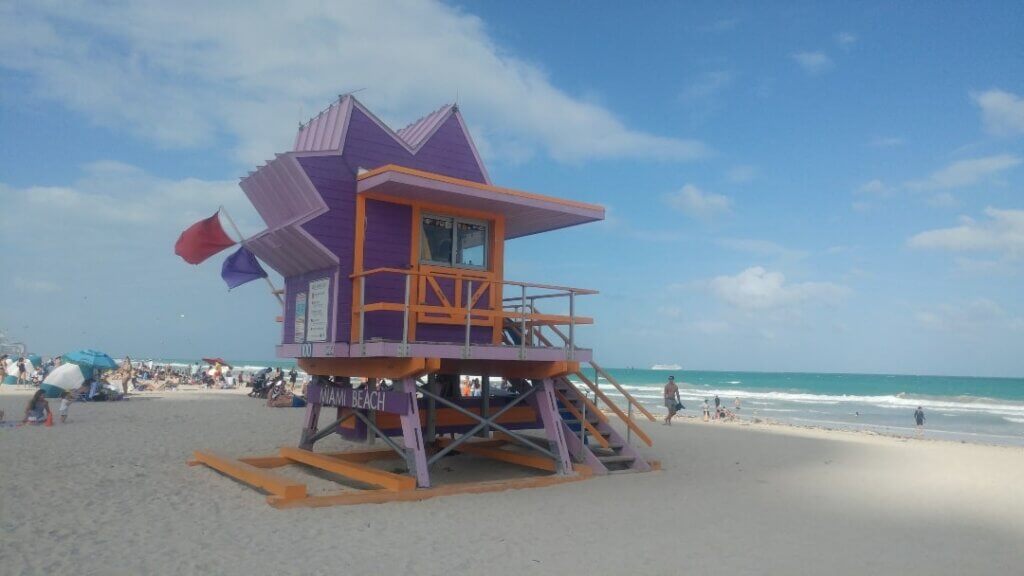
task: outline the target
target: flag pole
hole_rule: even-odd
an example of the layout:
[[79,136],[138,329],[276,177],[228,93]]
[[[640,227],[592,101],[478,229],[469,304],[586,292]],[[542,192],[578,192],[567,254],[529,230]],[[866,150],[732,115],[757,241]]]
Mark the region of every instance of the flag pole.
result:
[[[246,239],[242,234],[233,219],[222,204],[218,210],[223,213],[239,238],[238,242],[244,247]],[[283,308],[285,305],[284,300],[267,275],[264,278],[270,288],[272,295],[274,295],[282,306]]]

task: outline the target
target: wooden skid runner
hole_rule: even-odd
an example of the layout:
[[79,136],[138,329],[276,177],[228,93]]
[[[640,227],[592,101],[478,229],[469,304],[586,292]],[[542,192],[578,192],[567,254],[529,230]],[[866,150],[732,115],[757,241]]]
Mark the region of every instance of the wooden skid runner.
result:
[[278,498],[286,500],[305,498],[307,494],[306,485],[282,477],[242,461],[206,452],[196,451],[190,465],[203,464],[237,480],[266,491]]
[[343,460],[301,449],[284,447],[280,449],[281,456],[305,465],[311,466],[349,478],[367,484],[378,486],[384,489],[394,491],[413,490],[417,484],[413,477],[396,474],[380,470],[356,462]]
[[[468,482],[417,490],[414,477],[390,473],[362,464],[373,460],[395,458],[395,453],[389,449],[327,453],[317,453],[296,448],[282,447],[278,456],[259,456],[234,459],[209,452],[196,451],[189,465],[204,465],[239,481],[270,493],[266,501],[275,508],[314,507],[423,500],[435,497],[467,493],[482,493],[549,486],[586,479],[592,475],[589,467],[578,465],[574,467],[576,474],[561,476],[556,475],[484,482]],[[296,463],[311,466],[366,484],[381,487],[367,490],[354,489],[314,496],[308,495],[306,485],[266,470]],[[487,440],[468,443],[458,447],[459,451],[548,471],[554,471],[554,463],[540,457],[501,450],[497,447],[508,443],[504,440]]]

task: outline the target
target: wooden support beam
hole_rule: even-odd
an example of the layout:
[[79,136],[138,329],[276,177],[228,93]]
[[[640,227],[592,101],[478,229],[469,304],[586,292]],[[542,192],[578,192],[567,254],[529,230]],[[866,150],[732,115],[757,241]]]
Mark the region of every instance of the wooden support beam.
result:
[[595,427],[588,421],[584,417],[576,407],[562,393],[555,389],[554,391],[556,396],[565,408],[571,413],[602,447],[609,448],[610,446],[607,441]]
[[[514,452],[491,446],[484,446],[476,442],[466,442],[454,448],[455,451],[505,462],[536,469],[552,472],[556,472],[556,464],[552,459],[537,455]],[[449,444],[450,440],[439,441],[442,446]]]
[[414,490],[417,481],[412,477],[391,473],[354,462],[341,460],[297,448],[283,447],[279,450],[282,457],[346,477],[367,484],[378,486],[391,491]]
[[369,450],[348,451],[325,453],[318,453],[322,456],[350,462],[362,463],[377,460],[388,460],[392,459],[399,460],[403,458],[388,447],[383,449]]
[[274,468],[288,465],[293,463],[289,460],[279,456],[267,456],[263,457],[244,457],[236,459],[240,462],[259,468]]
[[437,371],[440,367],[440,360],[432,358],[404,358],[378,357],[350,358],[296,358],[299,367],[309,374],[323,376],[356,376],[374,378],[398,379],[408,377],[417,377]]
[[569,361],[534,361],[500,360],[448,359],[440,359],[440,373],[467,374],[487,374],[508,379],[535,379],[552,378],[574,373],[579,370],[579,362]]
[[485,482],[459,483],[424,489],[395,492],[386,490],[352,490],[294,500],[281,499],[271,496],[267,498],[268,503],[275,508],[318,507],[404,501],[418,501],[436,497],[463,494],[476,494],[518,489],[538,488],[585,480],[592,476],[581,469],[579,474],[562,476],[556,475]]
[[269,492],[280,501],[286,501],[304,498],[307,494],[306,485],[263,470],[253,465],[234,459],[207,452],[196,451],[193,456],[195,463],[202,464],[244,483]]

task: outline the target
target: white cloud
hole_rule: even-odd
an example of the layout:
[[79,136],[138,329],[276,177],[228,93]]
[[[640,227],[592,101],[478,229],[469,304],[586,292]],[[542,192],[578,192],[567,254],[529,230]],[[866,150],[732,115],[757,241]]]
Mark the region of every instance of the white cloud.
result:
[[765,256],[775,257],[788,260],[800,260],[807,257],[807,251],[791,249],[772,241],[760,239],[740,238],[722,238],[717,241],[718,245],[740,252]]
[[713,98],[717,96],[732,84],[735,78],[735,74],[728,70],[717,70],[702,74],[699,78],[684,89],[681,96],[684,100],[697,100]]
[[889,196],[893,191],[892,187],[887,185],[882,181],[878,179],[874,179],[865,183],[858,187],[855,191],[860,194],[883,196]]
[[58,283],[47,280],[35,279],[27,279],[19,276],[14,278],[14,287],[20,291],[32,293],[43,293],[43,294],[59,292],[62,289]]
[[792,54],[792,58],[799,64],[804,71],[810,74],[818,74],[826,71],[832,68],[834,62],[823,52],[818,51],[814,52],[800,52]]
[[730,182],[739,184],[750,183],[757,175],[757,169],[755,166],[747,165],[738,165],[730,168],[726,173],[726,179]]
[[915,315],[915,319],[923,327],[930,330],[949,332],[957,334],[972,333],[1000,328],[1014,330],[1019,328],[1021,319],[1012,317],[999,305],[991,300],[982,298],[963,304],[944,304],[931,309],[918,311]]
[[731,326],[728,322],[717,320],[699,320],[688,324],[689,328],[699,333],[707,335],[718,335],[727,333],[731,331]]
[[925,231],[915,235],[908,240],[908,245],[914,248],[943,250],[956,252],[985,251],[1001,253],[1011,258],[1024,257],[1024,210],[998,209],[989,207],[984,212],[990,219],[986,221],[980,222],[966,216],[961,218],[961,224],[955,227]]
[[1024,98],[1012,93],[997,89],[992,89],[982,92],[971,92],[971,98],[981,110],[983,122],[987,131],[992,134],[999,135],[1005,135],[1024,134]]
[[0,66],[31,78],[35,97],[56,101],[98,123],[164,146],[213,147],[228,145],[245,164],[261,161],[290,146],[297,124],[316,113],[340,92],[363,88],[358,97],[390,123],[406,123],[457,97],[482,147],[499,156],[508,145],[521,157],[524,149],[538,149],[561,161],[612,158],[690,160],[708,153],[700,141],[656,135],[632,129],[609,109],[558,89],[538,65],[516,58],[494,42],[482,20],[457,8],[425,0],[398,2],[291,2],[286,6],[266,0],[250,2],[207,2],[17,3],[0,18]]
[[955,196],[948,192],[940,192],[929,197],[926,201],[931,206],[939,208],[951,208],[957,206],[958,202]]
[[849,292],[846,287],[828,282],[786,283],[785,277],[782,273],[769,271],[762,267],[756,266],[747,269],[734,276],[719,276],[712,279],[710,284],[712,291],[719,299],[733,307],[750,311],[768,311],[796,307],[806,304],[818,303],[823,304],[835,304]]
[[976,184],[1007,170],[1014,168],[1022,162],[1020,157],[1010,154],[1001,154],[992,156],[956,161],[935,172],[925,179],[911,182],[906,185],[912,189],[929,190],[958,188]]
[[848,32],[840,32],[834,35],[834,38],[837,45],[845,50],[849,50],[851,48],[858,42],[858,35]]
[[710,218],[731,212],[732,200],[726,196],[703,191],[693,184],[686,184],[678,191],[667,196],[666,200],[670,206],[692,217],[705,218]]
[[[169,254],[177,235],[189,224],[212,213],[219,204],[226,207],[245,234],[263,229],[263,224],[235,181],[209,181],[192,178],[173,180],[154,176],[136,167],[116,162],[105,161],[84,165],[81,177],[70,186],[56,187],[37,186],[14,188],[0,183],[0,192],[8,209],[0,213],[0,245],[17,246],[20,252],[37,254],[32,258],[43,257],[55,265],[62,260],[72,241],[75,250],[99,259],[94,265],[121,257],[144,260],[152,256],[151,249]],[[50,250],[60,256],[46,257]],[[72,257],[69,261],[79,265]]]

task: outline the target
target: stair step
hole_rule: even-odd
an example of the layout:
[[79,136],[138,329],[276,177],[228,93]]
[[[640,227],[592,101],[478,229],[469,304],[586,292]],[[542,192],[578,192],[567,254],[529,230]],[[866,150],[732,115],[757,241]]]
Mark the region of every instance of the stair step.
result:
[[605,464],[616,463],[630,463],[636,460],[635,456],[617,455],[612,456],[597,456],[598,460]]

